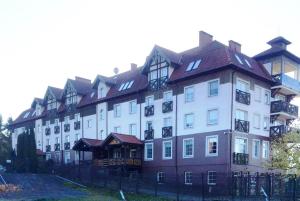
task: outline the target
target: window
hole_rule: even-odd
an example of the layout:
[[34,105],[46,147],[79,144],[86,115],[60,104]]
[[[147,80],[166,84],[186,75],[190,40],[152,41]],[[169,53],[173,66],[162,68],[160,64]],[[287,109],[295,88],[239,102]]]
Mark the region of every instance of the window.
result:
[[261,96],[262,88],[256,85],[255,86],[255,101],[260,102],[261,102]]
[[214,171],[208,171],[207,180],[207,184],[210,185],[216,185],[216,172]]
[[184,172],[184,176],[186,178],[184,178],[186,186],[187,185],[192,185],[192,172]]
[[100,109],[99,115],[99,119],[102,120],[104,120],[104,110],[102,109]]
[[235,152],[237,153],[241,153],[246,154],[248,151],[248,140],[246,138],[242,138],[238,137],[235,140]]
[[24,119],[28,117],[30,113],[31,112],[26,112],[24,116],[23,117]]
[[207,115],[207,124],[210,125],[214,125],[218,124],[218,109],[211,109],[213,110],[208,110]]
[[262,146],[262,158],[267,159],[269,158],[269,142],[267,141],[263,141]]
[[79,139],[79,133],[76,133],[75,136],[75,140],[78,141]]
[[260,141],[258,140],[253,140],[252,154],[253,158],[259,159],[257,158],[259,158],[260,146]]
[[217,156],[218,154],[218,136],[207,136],[206,139],[206,156]]
[[186,69],[186,71],[190,71],[198,68],[200,63],[201,63],[201,59],[198,60],[190,62]]
[[264,94],[264,102],[266,105],[270,105],[270,99],[271,95],[270,91],[268,91],[266,90]]
[[190,102],[194,101],[194,87],[192,86],[188,87],[185,87],[184,91],[185,97],[185,102],[188,103],[186,102]]
[[55,139],[55,143],[58,144],[59,144],[59,137],[56,137]]
[[163,97],[163,101],[166,102],[172,101],[172,97],[173,99],[172,95],[172,91],[166,91],[168,92],[164,92]]
[[160,70],[160,76],[163,77],[167,77],[168,75],[168,68],[166,67],[162,68]]
[[59,119],[55,119],[55,126],[59,126]]
[[158,172],[157,175],[157,181],[160,185],[161,184],[165,182],[165,173],[163,172]]
[[145,102],[146,106],[152,106],[154,103],[154,97],[152,96],[148,96],[147,98],[146,96]]
[[235,57],[241,65],[242,63],[243,65],[243,63],[240,57],[236,54],[235,53]]
[[208,96],[210,97],[214,96],[218,96],[219,86],[219,80],[212,80],[214,81],[209,81],[208,84]]
[[46,153],[46,160],[50,160],[51,158],[51,153]]
[[184,127],[185,129],[189,129],[194,127],[194,114],[192,113],[188,114],[185,114],[184,119]]
[[163,121],[163,125],[164,127],[168,127],[172,126],[172,118],[170,117],[166,117],[168,118],[164,118]]
[[46,139],[46,145],[50,145],[50,139]]
[[114,117],[120,117],[121,115],[121,105],[120,104],[116,104],[115,106],[114,104]]
[[90,118],[87,122],[87,126],[88,128],[92,128],[93,126],[93,120],[91,119]]
[[64,118],[65,124],[67,124],[69,123],[69,116],[67,116]]
[[194,139],[192,138],[188,138],[190,139],[184,139],[183,142],[183,158],[192,158],[194,154]]
[[70,142],[70,136],[68,135],[65,136],[65,141],[66,143]]
[[248,117],[248,112],[246,111],[240,110],[236,110],[236,119],[247,121]]
[[76,122],[80,121],[80,114],[75,114],[75,120]]
[[98,95],[99,98],[103,98],[104,96],[104,88],[102,87],[100,87],[98,91],[99,94]]
[[130,101],[129,104],[129,113],[131,114],[135,114],[137,109],[137,104],[135,100],[134,101]]
[[117,133],[121,133],[121,127],[119,126],[115,126],[114,128],[114,132]]
[[163,159],[172,159],[172,141],[163,141]]
[[119,91],[126,90],[130,88],[131,88],[132,84],[133,86],[134,81],[132,80],[133,81],[129,81],[125,83],[122,83],[119,88]]
[[266,116],[264,118],[263,126],[264,130],[269,130],[270,124],[270,118]]
[[65,157],[65,162],[66,164],[71,162],[70,152],[68,151],[66,153],[65,151],[65,156],[64,159]]
[[260,129],[260,120],[261,122],[260,114],[254,114],[253,118],[253,122],[254,128],[259,129]]
[[132,135],[136,136],[137,132],[137,125],[135,124],[130,124],[129,127],[129,134]]
[[101,140],[104,139],[103,133],[104,135],[104,130],[100,130],[99,134],[100,135],[96,138]]
[[145,160],[153,160],[153,143],[145,143]]
[[237,81],[237,85],[236,88],[241,91],[248,92],[249,92],[250,88],[249,84],[250,85],[248,82],[238,79]]

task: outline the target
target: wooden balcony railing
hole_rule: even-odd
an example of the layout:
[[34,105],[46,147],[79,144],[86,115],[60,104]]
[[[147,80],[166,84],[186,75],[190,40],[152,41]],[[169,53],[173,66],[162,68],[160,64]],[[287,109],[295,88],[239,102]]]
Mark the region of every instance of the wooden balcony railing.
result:
[[235,130],[240,132],[249,133],[249,121],[242,120],[238,119],[235,119]]
[[284,101],[280,100],[276,101],[271,102],[271,113],[277,113],[281,112],[286,113],[293,116],[298,117],[298,106],[294,105]]
[[167,102],[163,102],[162,105],[162,112],[165,113],[173,111],[173,101],[165,101]]
[[250,93],[246,92],[236,89],[236,101],[243,104],[250,105],[251,100],[251,96]]
[[167,126],[169,127],[163,127],[162,130],[162,136],[163,138],[172,137],[172,126]]
[[274,138],[279,137],[289,132],[290,131],[290,127],[289,127],[285,125],[278,125],[276,126],[271,126],[270,129],[270,136]]
[[141,159],[133,158],[123,159],[125,158],[121,158],[117,159],[95,159],[94,161],[94,165],[99,166],[120,166],[124,165],[133,166],[141,166],[142,164]]
[[165,77],[161,77],[157,79],[150,80],[148,86],[149,89],[153,91],[156,90],[158,90],[165,87],[167,83],[168,79],[168,76],[163,76]]
[[145,115],[146,117],[154,115],[154,105],[149,105],[151,106],[146,106],[145,109]]
[[233,164],[240,165],[248,165],[249,161],[249,155],[244,153],[238,153],[234,152],[233,155]]

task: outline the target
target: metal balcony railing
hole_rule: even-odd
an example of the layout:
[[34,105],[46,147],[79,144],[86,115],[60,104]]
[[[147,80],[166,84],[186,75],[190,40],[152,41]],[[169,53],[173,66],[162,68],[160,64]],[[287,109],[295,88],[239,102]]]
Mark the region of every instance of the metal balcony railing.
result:
[[168,127],[163,127],[162,130],[162,136],[163,138],[172,137],[172,126],[166,126]]
[[234,152],[233,155],[233,164],[240,165],[248,165],[249,161],[249,154],[242,153],[238,153]]
[[80,121],[76,121],[75,123],[74,121],[74,130],[79,130],[80,128]]
[[236,89],[236,101],[243,104],[250,105],[251,100],[251,96],[250,93],[246,92]]
[[47,136],[51,134],[51,128],[45,128],[45,135]]
[[69,150],[70,148],[70,142],[65,142],[64,144],[64,148],[65,150]]
[[274,137],[278,137],[283,135],[289,132],[290,131],[290,127],[289,127],[285,125],[278,125],[276,126],[271,126],[270,129],[270,136],[274,138]]
[[64,124],[64,132],[69,132],[70,130],[70,124]]
[[235,130],[240,132],[249,133],[249,121],[242,120],[238,119],[235,119]]
[[280,100],[276,101],[271,102],[271,113],[279,113],[281,112],[286,113],[293,116],[298,117],[298,106],[294,105],[284,101]]
[[60,151],[60,144],[58,143],[57,142],[54,146],[54,150],[56,151]]
[[55,126],[54,129],[54,133],[56,134],[60,133],[60,126]]
[[173,111],[173,101],[165,101],[167,102],[163,102],[162,105],[162,112],[165,113]]
[[146,130],[144,131],[145,139],[146,140],[153,140],[154,138],[154,130],[152,129],[148,130]]
[[46,145],[46,152],[51,152],[51,145]]
[[154,105],[149,105],[151,106],[146,106],[145,109],[145,115],[146,117],[154,115]]

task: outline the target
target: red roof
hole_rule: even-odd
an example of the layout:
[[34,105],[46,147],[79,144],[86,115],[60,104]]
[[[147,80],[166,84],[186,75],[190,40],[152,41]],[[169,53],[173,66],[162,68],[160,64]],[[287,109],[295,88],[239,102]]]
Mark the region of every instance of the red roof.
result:
[[141,141],[135,136],[124,134],[116,133],[112,133],[103,141],[101,146],[104,146],[111,138],[115,138],[119,140],[121,143],[132,144],[142,145],[143,144],[142,141]]
[[39,155],[45,155],[45,154],[42,150],[38,149],[36,149],[36,154]]
[[85,143],[90,146],[100,146],[102,142],[102,140],[93,139],[85,138],[81,138],[81,140]]

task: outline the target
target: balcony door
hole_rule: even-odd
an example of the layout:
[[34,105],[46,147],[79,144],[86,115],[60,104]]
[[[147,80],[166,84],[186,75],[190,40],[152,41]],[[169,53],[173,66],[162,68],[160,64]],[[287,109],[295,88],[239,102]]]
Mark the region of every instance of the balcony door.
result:
[[249,92],[250,87],[248,82],[238,79],[237,82],[236,88],[241,91],[245,92]]
[[235,139],[235,153],[240,153],[247,154],[248,150],[248,142],[247,138],[242,138],[238,137],[236,138]]

